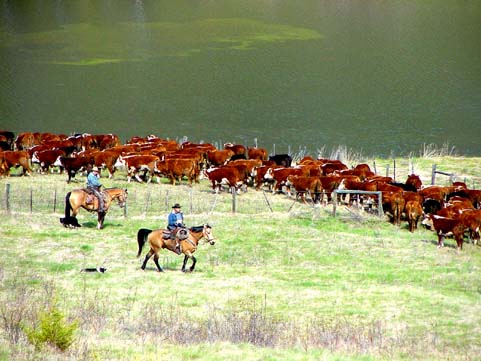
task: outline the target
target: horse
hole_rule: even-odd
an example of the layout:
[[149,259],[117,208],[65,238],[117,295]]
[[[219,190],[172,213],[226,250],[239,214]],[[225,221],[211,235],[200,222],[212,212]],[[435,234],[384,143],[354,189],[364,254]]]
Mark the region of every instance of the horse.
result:
[[98,212],[98,220],[97,227],[99,230],[103,228],[104,218],[112,202],[116,200],[118,204],[122,209],[125,206],[128,194],[127,189],[117,188],[105,188],[102,192],[104,199],[104,205],[105,211],[101,212],[98,211],[99,203],[97,197],[92,197],[89,203],[87,199],[91,195],[84,189],[76,189],[66,194],[65,218],[60,218],[60,222],[66,227],[71,227],[75,228],[80,227],[76,217],[81,207],[90,212]]
[[[142,228],[137,233],[138,248],[137,258],[140,257],[144,244],[148,241],[150,245],[150,249],[146,256],[140,269],[145,270],[148,260],[153,256],[154,262],[157,268],[158,272],[164,272],[158,261],[160,249],[164,248],[176,253],[175,248],[176,244],[175,240],[164,238],[163,234],[167,232],[167,231],[163,229],[153,230]],[[215,240],[212,231],[212,226],[205,224],[201,226],[189,227],[186,239],[179,239],[181,251],[184,255],[184,259],[182,267],[182,272],[186,272],[186,266],[188,259],[192,259],[192,264],[189,269],[191,273],[194,269],[197,261],[193,254],[196,250],[200,240],[204,237],[210,245],[215,245]]]

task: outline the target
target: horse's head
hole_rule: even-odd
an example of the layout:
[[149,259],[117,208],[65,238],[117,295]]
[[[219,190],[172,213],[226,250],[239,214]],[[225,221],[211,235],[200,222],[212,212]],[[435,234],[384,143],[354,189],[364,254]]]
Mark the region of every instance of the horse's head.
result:
[[127,189],[122,189],[117,198],[118,205],[122,208],[126,205],[126,204],[128,193]]
[[214,245],[215,244],[215,240],[213,235],[211,226],[207,224],[204,224],[203,229],[203,235],[206,239],[207,241],[210,245]]

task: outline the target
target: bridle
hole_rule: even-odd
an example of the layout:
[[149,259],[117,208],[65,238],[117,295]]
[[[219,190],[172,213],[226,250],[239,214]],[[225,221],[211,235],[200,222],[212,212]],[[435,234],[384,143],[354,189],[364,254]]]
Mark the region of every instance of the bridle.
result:
[[211,232],[211,227],[209,227],[206,225],[204,225],[203,231],[203,235],[206,239],[206,244],[207,242],[212,245],[216,244],[215,243],[215,240]]

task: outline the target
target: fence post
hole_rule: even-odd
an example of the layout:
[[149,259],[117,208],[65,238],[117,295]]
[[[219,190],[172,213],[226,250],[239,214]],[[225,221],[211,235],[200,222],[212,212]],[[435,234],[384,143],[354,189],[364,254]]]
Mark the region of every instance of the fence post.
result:
[[337,191],[335,190],[331,193],[333,193],[332,201],[333,207],[333,217],[337,216],[336,215],[337,203]]
[[10,192],[10,184],[7,183],[5,189],[5,204],[6,210],[9,214],[10,212],[10,204],[9,200]]
[[390,164],[387,164],[386,167],[386,177],[389,177],[389,174]]
[[433,164],[432,166],[432,170],[431,185],[434,185],[435,183],[436,168],[437,168],[436,164]]
[[54,201],[53,208],[53,212],[56,213],[56,209],[57,197],[57,189],[55,189],[54,192]]
[[374,173],[377,174],[376,162],[374,159],[373,164]]
[[189,208],[191,215],[193,212],[193,189],[191,186],[189,195],[190,201],[189,199],[190,204],[190,208]]
[[147,193],[145,204],[146,204],[145,210],[145,214],[147,214],[149,207],[149,206],[151,195],[149,190]]
[[236,189],[235,187],[231,187],[232,199],[232,212],[235,213],[236,213]]
[[393,159],[393,178],[395,182],[396,180],[396,159]]
[[378,213],[379,217],[383,217],[384,213],[383,215],[382,197],[382,192],[380,191],[378,191]]

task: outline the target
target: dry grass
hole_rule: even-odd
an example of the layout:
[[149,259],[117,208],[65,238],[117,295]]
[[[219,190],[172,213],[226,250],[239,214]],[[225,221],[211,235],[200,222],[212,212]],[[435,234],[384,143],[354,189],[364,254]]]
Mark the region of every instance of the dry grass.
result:
[[[82,228],[77,230],[64,229],[57,221],[62,212],[62,195],[81,182],[66,186],[64,176],[13,177],[7,180],[16,194],[10,214],[3,212],[0,221],[0,276],[0,317],[0,359],[16,355],[16,359],[100,360],[165,360],[285,359],[294,360],[341,359],[475,359],[481,352],[479,338],[481,314],[465,311],[479,308],[481,257],[480,248],[467,244],[461,253],[456,253],[453,242],[448,240],[446,249],[436,250],[434,234],[425,230],[410,234],[404,225],[399,229],[376,217],[341,209],[337,218],[332,218],[330,207],[308,207],[284,196],[252,191],[237,196],[237,213],[232,213],[232,195],[226,194],[214,195],[205,181],[191,189],[185,185],[173,187],[165,184],[127,184],[121,175],[103,182],[108,186],[125,186],[130,190],[127,219],[116,205],[108,213],[104,231],[95,230],[95,218],[83,211],[79,217]],[[145,272],[139,270],[142,259],[136,259],[137,245],[135,239],[137,229],[162,227],[173,200],[183,203],[188,225],[211,223],[218,241],[214,247],[202,244],[197,251],[198,263],[195,273],[185,275],[179,271],[182,258],[163,252],[159,260],[167,272],[159,275],[150,261]],[[17,326],[22,322],[31,323],[54,295],[60,296],[62,310],[72,319],[79,319],[81,331],[73,348],[63,355],[47,348],[37,356]],[[414,158],[397,160],[399,179],[410,173],[411,163],[427,183],[431,162]],[[462,172],[473,179],[480,176],[476,159],[463,160],[447,158],[442,167]],[[102,265],[108,269],[105,274],[79,272],[83,268]],[[56,192],[59,198],[57,209],[53,214],[52,197]],[[28,206],[31,188],[33,196],[33,210]],[[379,166],[393,160],[377,160]]]

